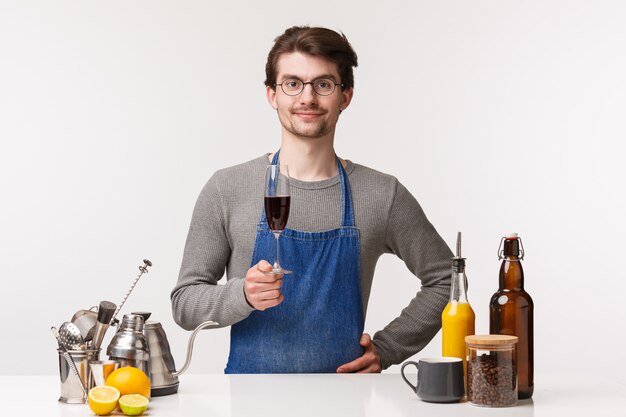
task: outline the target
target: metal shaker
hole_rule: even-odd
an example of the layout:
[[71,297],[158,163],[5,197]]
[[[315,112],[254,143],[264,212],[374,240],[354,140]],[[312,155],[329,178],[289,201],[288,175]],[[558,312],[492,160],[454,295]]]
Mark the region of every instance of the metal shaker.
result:
[[113,338],[107,348],[107,354],[111,360],[119,361],[120,367],[131,366],[135,367],[141,370],[149,377],[149,368],[150,350],[146,339],[143,333],[144,327],[144,319],[141,315],[131,314],[125,314],[118,331]]

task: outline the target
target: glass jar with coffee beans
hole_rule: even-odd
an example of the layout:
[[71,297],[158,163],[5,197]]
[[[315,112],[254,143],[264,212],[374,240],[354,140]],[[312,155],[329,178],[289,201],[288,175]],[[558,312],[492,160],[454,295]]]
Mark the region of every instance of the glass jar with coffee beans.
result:
[[486,407],[505,407],[515,405],[518,397],[516,351],[517,337],[506,335],[474,335],[465,337],[467,352],[467,398],[471,405]]

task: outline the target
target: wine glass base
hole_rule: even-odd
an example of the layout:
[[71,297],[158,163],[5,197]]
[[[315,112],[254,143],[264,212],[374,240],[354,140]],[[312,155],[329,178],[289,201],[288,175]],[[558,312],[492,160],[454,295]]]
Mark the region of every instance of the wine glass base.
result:
[[293,271],[287,270],[280,268],[275,268],[270,271],[266,272],[263,272],[264,274],[269,275],[287,275],[292,274]]

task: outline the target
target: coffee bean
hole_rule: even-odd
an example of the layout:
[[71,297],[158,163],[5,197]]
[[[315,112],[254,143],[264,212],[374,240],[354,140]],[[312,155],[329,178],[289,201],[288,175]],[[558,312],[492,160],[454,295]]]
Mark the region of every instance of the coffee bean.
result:
[[498,358],[498,352],[491,352],[491,354],[483,354],[468,361],[467,366],[468,390],[468,400],[477,405],[496,407],[511,405],[516,403],[517,397],[517,376],[510,359]]

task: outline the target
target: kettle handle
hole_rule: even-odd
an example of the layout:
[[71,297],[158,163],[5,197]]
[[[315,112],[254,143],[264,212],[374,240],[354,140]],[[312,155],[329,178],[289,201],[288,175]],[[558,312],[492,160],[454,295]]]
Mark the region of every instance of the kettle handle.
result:
[[185,362],[183,366],[180,370],[173,373],[172,376],[176,377],[185,372],[189,366],[191,361],[194,341],[199,331],[204,329],[208,327],[216,327],[220,325],[216,322],[212,321],[205,321],[195,328],[189,340],[187,350],[187,356]]

